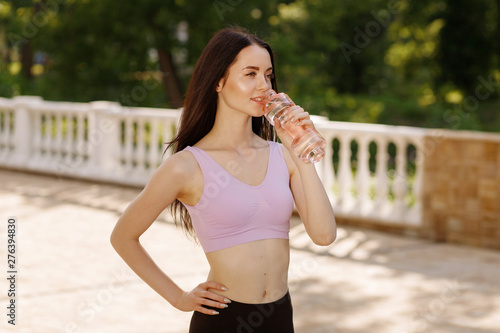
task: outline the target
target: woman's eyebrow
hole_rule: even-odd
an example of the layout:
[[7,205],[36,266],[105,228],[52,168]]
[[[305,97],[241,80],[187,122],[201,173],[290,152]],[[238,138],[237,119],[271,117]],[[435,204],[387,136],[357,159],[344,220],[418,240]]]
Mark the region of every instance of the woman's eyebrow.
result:
[[[248,66],[244,68],[241,70],[251,69],[255,70],[259,70],[261,69],[257,66]],[[272,70],[273,68],[274,67],[269,67],[266,71]]]

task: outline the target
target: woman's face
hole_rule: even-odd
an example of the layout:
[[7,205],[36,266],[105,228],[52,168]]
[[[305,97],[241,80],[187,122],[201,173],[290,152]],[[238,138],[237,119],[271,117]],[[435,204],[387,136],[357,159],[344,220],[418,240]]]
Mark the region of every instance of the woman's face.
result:
[[228,74],[226,79],[221,79],[217,87],[218,97],[218,108],[226,108],[241,112],[253,116],[262,116],[262,105],[252,99],[262,96],[265,91],[272,88],[271,79],[274,75],[270,56],[266,49],[253,44],[242,49],[236,58],[235,62],[229,67]]

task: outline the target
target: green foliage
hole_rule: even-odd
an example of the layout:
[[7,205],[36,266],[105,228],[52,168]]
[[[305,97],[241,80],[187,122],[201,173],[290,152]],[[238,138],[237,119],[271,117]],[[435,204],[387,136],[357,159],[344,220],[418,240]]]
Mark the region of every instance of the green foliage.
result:
[[[230,25],[240,25],[268,40],[275,49],[279,87],[312,113],[321,114],[336,120],[437,127],[499,131],[498,102],[500,75],[500,3],[495,0],[401,0],[393,1],[371,0],[350,1],[314,0],[217,0],[213,1],[151,0],[119,2],[108,0],[28,0],[10,2],[0,0],[0,96],[38,95],[50,100],[90,101],[95,100],[112,100],[127,105],[166,107],[173,99],[167,78],[184,94],[194,66],[202,50],[215,31]],[[493,90],[482,90],[484,98],[476,96],[482,80],[491,78]],[[160,57],[165,54],[173,66],[171,71],[166,71]],[[36,60],[30,72],[27,68],[30,56]]]
[[[446,23],[440,32],[440,41],[437,59],[441,72],[438,78],[438,83],[452,82],[459,88],[468,94],[473,94],[475,87],[475,80],[480,75],[487,75],[491,69],[492,58],[494,50],[490,45],[494,45],[495,31],[496,27],[489,24],[487,18],[487,13],[494,9],[492,1],[486,0],[446,0],[446,9],[443,13],[443,18]],[[473,36],[473,38],[463,38],[466,36]]]

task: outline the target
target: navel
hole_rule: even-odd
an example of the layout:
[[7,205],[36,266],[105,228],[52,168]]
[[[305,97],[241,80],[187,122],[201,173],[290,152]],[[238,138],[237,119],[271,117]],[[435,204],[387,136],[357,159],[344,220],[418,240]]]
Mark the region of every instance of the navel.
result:
[[263,296],[264,298],[266,296],[267,292],[268,291],[264,291]]

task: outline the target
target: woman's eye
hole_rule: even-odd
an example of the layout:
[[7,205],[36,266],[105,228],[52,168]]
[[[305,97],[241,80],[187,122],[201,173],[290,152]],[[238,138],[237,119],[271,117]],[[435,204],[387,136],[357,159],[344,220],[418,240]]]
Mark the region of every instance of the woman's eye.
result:
[[[245,76],[252,77],[256,77],[257,75],[257,73],[255,72],[252,72],[245,74]],[[266,79],[269,80],[273,79],[274,77],[274,73],[270,73],[270,74],[265,75]]]

